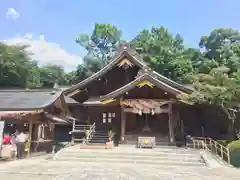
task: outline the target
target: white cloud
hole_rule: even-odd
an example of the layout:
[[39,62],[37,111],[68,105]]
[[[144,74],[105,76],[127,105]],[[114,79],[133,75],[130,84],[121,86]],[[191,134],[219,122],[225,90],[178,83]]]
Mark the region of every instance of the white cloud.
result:
[[67,52],[62,48],[58,44],[46,41],[44,35],[41,35],[36,38],[33,38],[33,36],[31,33],[27,33],[25,36],[7,40],[3,41],[6,43],[12,45],[18,44],[29,45],[27,49],[28,52],[32,53],[32,59],[38,61],[40,66],[46,65],[49,64],[55,64],[60,65],[64,68],[66,72],[76,69],[77,65],[81,63],[82,63],[82,58],[79,56],[71,54]]
[[31,33],[28,33],[24,35],[24,38],[30,39],[34,37],[33,36]]
[[20,16],[20,14],[15,10],[17,9],[12,8],[8,8],[7,12],[5,14],[7,19],[11,19],[15,20],[19,18]]

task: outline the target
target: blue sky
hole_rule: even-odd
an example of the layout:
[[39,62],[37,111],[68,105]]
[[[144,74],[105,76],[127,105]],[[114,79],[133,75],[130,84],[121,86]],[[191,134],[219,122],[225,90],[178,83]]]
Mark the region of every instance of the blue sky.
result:
[[[123,33],[123,38],[129,40],[144,28],[150,28],[152,25],[157,26],[163,26],[169,28],[170,32],[175,33],[179,33],[184,37],[186,45],[191,46],[197,46],[200,37],[209,33],[212,29],[220,27],[230,27],[236,29],[240,29],[240,22],[239,24],[240,13],[239,9],[240,5],[240,0],[203,0],[199,1],[187,0],[149,0],[145,1],[129,0],[114,1],[112,0],[68,0],[5,0],[1,2],[0,11],[0,40],[12,39],[23,36],[28,33],[35,35],[44,35],[45,42],[51,42],[55,43],[69,53],[81,56],[85,53],[74,41],[77,35],[83,33],[91,33],[94,23],[110,23],[116,25]],[[7,19],[6,13],[9,8],[13,8],[20,15],[11,17],[11,12]]]

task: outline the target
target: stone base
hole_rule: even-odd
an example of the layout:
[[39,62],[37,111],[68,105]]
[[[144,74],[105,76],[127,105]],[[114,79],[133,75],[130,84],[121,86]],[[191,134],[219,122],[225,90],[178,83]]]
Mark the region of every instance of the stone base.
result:
[[111,142],[107,142],[105,146],[107,150],[108,149],[113,149],[114,148],[114,144],[112,140]]

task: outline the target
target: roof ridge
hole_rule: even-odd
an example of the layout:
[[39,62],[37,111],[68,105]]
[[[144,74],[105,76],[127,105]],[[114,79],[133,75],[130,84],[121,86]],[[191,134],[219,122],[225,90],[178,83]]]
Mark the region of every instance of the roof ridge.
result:
[[184,93],[184,92],[167,84],[168,83],[163,82],[156,78],[152,76],[147,72],[145,72],[145,73],[141,75],[132,81],[125,85],[105,95],[101,96],[100,95],[100,99],[105,100],[103,99],[113,98],[114,94],[119,93],[121,93],[121,91],[129,87],[131,87],[131,85],[133,85],[139,81],[142,82],[140,81],[147,77],[151,80],[153,80],[160,84],[160,85],[170,89],[170,91],[177,93]]

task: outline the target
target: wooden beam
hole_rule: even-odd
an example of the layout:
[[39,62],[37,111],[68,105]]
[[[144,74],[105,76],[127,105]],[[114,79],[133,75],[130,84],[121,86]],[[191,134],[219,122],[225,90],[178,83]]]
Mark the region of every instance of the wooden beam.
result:
[[116,99],[112,98],[111,99],[107,99],[102,101],[103,104],[106,104],[111,103],[116,101]]
[[71,97],[77,94],[78,93],[82,92],[82,90],[78,89],[75,90],[69,94],[67,95]]
[[31,149],[32,137],[33,121],[31,120],[29,120],[29,143],[28,141],[29,145],[28,149],[29,147],[27,154],[27,156],[30,156]]
[[[161,108],[159,112],[155,112],[155,114],[157,114],[168,113],[169,111],[169,109],[167,108]],[[133,113],[133,108],[124,108],[124,112],[128,112]],[[151,113],[151,112],[150,111],[150,113]]]
[[168,111],[169,118],[168,122],[169,130],[169,136],[170,144],[174,143],[175,141],[174,135],[173,124],[173,118],[172,113],[173,107],[172,109],[172,104],[171,103],[168,105],[169,109],[169,113]]
[[125,141],[125,136],[126,122],[126,113],[124,112],[124,108],[122,105],[121,110],[121,143],[124,143]]

